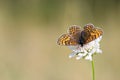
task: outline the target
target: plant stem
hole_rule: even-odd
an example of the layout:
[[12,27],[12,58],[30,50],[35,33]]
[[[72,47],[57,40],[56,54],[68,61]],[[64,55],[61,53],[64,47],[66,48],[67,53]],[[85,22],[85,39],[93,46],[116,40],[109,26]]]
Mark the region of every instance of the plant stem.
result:
[[95,80],[95,74],[94,65],[94,61],[93,60],[91,61],[92,67],[92,80]]

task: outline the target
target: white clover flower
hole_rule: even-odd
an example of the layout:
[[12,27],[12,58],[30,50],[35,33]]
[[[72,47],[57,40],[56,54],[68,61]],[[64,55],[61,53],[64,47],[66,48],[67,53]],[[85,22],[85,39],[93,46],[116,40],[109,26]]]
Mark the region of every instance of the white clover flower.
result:
[[84,58],[84,59],[92,61],[92,58],[93,54],[98,53],[102,53],[102,50],[100,48],[100,43],[99,43],[102,38],[102,36],[101,36],[96,39],[88,43],[83,45],[84,46],[79,45],[73,46],[67,46],[73,51],[69,56],[69,58],[75,57],[75,55],[77,60],[78,60],[82,58]]

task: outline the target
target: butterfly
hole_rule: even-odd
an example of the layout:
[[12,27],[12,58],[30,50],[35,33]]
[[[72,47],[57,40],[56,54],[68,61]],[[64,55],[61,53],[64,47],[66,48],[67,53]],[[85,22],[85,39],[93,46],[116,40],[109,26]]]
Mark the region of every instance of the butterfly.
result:
[[61,35],[58,39],[57,43],[58,45],[73,46],[79,45],[83,46],[83,45],[88,43],[96,39],[102,35],[103,33],[102,29],[96,27],[92,24],[87,24],[87,26],[86,24],[82,30],[79,26],[74,25],[70,27],[69,26],[68,33]]

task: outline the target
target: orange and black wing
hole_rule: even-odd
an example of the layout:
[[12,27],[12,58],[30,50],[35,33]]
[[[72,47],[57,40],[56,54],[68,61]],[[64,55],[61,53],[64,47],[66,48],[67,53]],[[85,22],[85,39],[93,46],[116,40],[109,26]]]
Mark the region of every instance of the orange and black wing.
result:
[[69,27],[68,32],[70,35],[75,35],[81,32],[81,31],[80,27],[76,25],[71,25],[73,26]]
[[89,43],[90,42],[96,39],[102,35],[103,33],[102,29],[96,27],[95,28],[93,24],[88,24],[84,26],[84,29],[81,33],[81,40],[83,44]]
[[78,44],[77,40],[73,38],[70,34],[65,34],[61,35],[58,39],[57,44],[60,45],[71,46],[78,45]]
[[79,41],[81,33],[81,28],[80,27],[76,25],[71,25],[73,26],[69,27],[68,31],[68,35],[69,33],[73,38],[77,40],[77,43]]

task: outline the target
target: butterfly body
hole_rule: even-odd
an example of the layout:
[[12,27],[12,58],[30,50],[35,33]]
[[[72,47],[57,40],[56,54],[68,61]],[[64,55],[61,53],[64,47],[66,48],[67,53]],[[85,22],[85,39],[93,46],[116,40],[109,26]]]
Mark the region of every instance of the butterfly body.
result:
[[88,25],[85,25],[83,30],[81,30],[81,28],[75,25],[71,26],[68,30],[68,33],[66,34],[64,34],[58,38],[58,42],[57,40],[58,45],[73,46],[79,45],[82,46],[85,44],[86,44],[96,39],[102,35],[103,33],[102,29],[100,29],[93,26],[95,25],[91,24],[86,24]]

